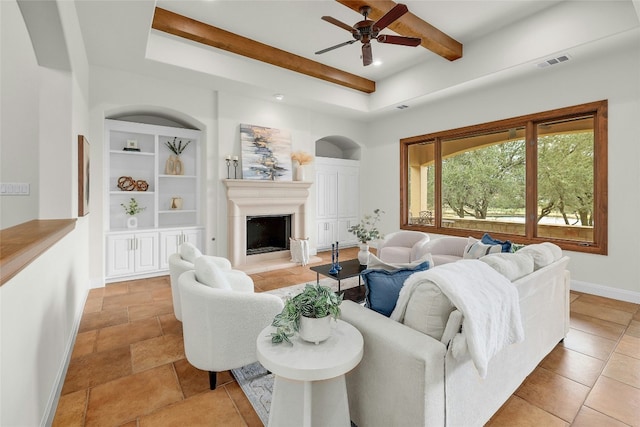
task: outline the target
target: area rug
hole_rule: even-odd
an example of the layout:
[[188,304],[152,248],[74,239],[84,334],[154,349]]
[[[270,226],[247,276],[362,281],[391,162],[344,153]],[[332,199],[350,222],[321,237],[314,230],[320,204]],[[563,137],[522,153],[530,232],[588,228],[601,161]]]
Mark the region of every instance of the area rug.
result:
[[[268,425],[269,412],[273,387],[274,375],[266,370],[258,361],[254,363],[237,369],[230,370],[245,394],[264,425]],[[273,294],[283,298],[296,295],[307,285],[304,283],[287,287],[265,292],[266,293]],[[341,291],[359,286],[358,285],[358,277],[341,280]],[[329,278],[325,278],[320,280],[321,285],[330,287],[337,292],[338,286],[337,281]],[[317,282],[309,282],[314,285]]]
[[269,412],[274,380],[274,375],[266,370],[258,361],[254,363],[231,371],[231,372],[245,394],[264,425],[268,425]]

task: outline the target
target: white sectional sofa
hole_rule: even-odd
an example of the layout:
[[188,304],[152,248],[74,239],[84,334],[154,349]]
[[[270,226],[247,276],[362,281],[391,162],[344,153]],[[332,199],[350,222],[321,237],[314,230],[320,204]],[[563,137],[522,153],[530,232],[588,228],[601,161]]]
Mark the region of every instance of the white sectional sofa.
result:
[[[391,319],[351,301],[344,301],[342,305],[342,319],[354,325],[364,336],[364,356],[361,363],[346,376],[351,419],[358,427],[395,426],[454,426],[458,427],[480,426],[488,421],[540,362],[565,336],[569,328],[569,274],[566,268],[569,260],[556,245],[542,244],[521,249],[520,259],[528,252],[534,270],[515,280],[519,267],[514,268],[509,257],[514,254],[490,255],[480,259],[508,277],[507,284],[515,286],[524,335],[523,341],[506,346],[490,359],[483,379],[469,352],[456,351],[456,337],[464,332],[466,318],[454,307],[434,316],[446,327],[425,332],[424,328],[418,328]],[[415,290],[408,301],[419,307],[429,307],[430,302],[413,300],[420,298],[441,298],[428,273],[447,268],[446,264],[440,266],[436,265],[432,270],[415,273],[405,283],[415,276]],[[435,260],[438,253],[432,253]]]

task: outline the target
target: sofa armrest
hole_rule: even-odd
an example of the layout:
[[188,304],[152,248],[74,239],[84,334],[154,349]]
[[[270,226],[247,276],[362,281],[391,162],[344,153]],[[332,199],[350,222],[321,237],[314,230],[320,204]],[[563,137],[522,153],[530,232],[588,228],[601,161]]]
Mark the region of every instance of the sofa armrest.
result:
[[445,425],[444,363],[446,351],[446,346],[437,340],[351,301],[343,301],[341,308],[342,313],[341,318],[354,326],[362,333],[364,340],[364,355],[359,365],[346,375],[351,417],[356,425],[370,426],[411,425]]

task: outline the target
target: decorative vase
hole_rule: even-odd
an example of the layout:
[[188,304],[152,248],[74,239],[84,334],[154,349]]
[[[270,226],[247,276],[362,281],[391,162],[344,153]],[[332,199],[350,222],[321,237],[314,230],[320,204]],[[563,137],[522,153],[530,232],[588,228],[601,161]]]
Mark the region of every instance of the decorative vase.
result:
[[137,228],[138,224],[138,220],[136,216],[129,216],[127,219],[127,228],[132,229],[133,229]]
[[175,161],[176,159],[174,155],[170,155],[165,164],[165,174],[170,175],[174,175],[175,173],[176,166],[175,165]]
[[369,261],[369,245],[365,243],[361,243],[359,246],[360,249],[357,255],[358,260],[360,264],[364,266],[368,265]]
[[179,156],[175,156],[174,163],[174,175],[184,175],[184,165],[180,157]]
[[312,318],[301,316],[300,318],[299,331],[299,335],[303,340],[314,343],[317,345],[321,342],[329,338],[331,334],[331,316],[326,316],[322,318]]
[[298,165],[296,169],[296,181],[305,181],[305,166],[303,165]]
[[174,210],[178,210],[182,209],[183,203],[183,199],[180,197],[173,197],[171,198],[170,209]]

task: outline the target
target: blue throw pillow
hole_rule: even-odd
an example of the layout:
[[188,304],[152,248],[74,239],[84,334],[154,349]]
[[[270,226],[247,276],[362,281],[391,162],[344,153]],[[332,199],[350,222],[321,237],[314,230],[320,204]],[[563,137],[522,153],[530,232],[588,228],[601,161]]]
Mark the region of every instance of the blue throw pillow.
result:
[[405,268],[391,271],[375,269],[366,269],[361,274],[365,287],[365,306],[379,313],[389,317],[396,305],[400,290],[403,286],[406,279],[413,273],[430,269],[430,264],[428,260],[412,268]]
[[492,245],[501,245],[502,247],[502,252],[512,252],[512,244],[509,240],[503,241],[496,239],[492,238],[488,233],[485,233],[482,238],[481,241],[482,243]]

